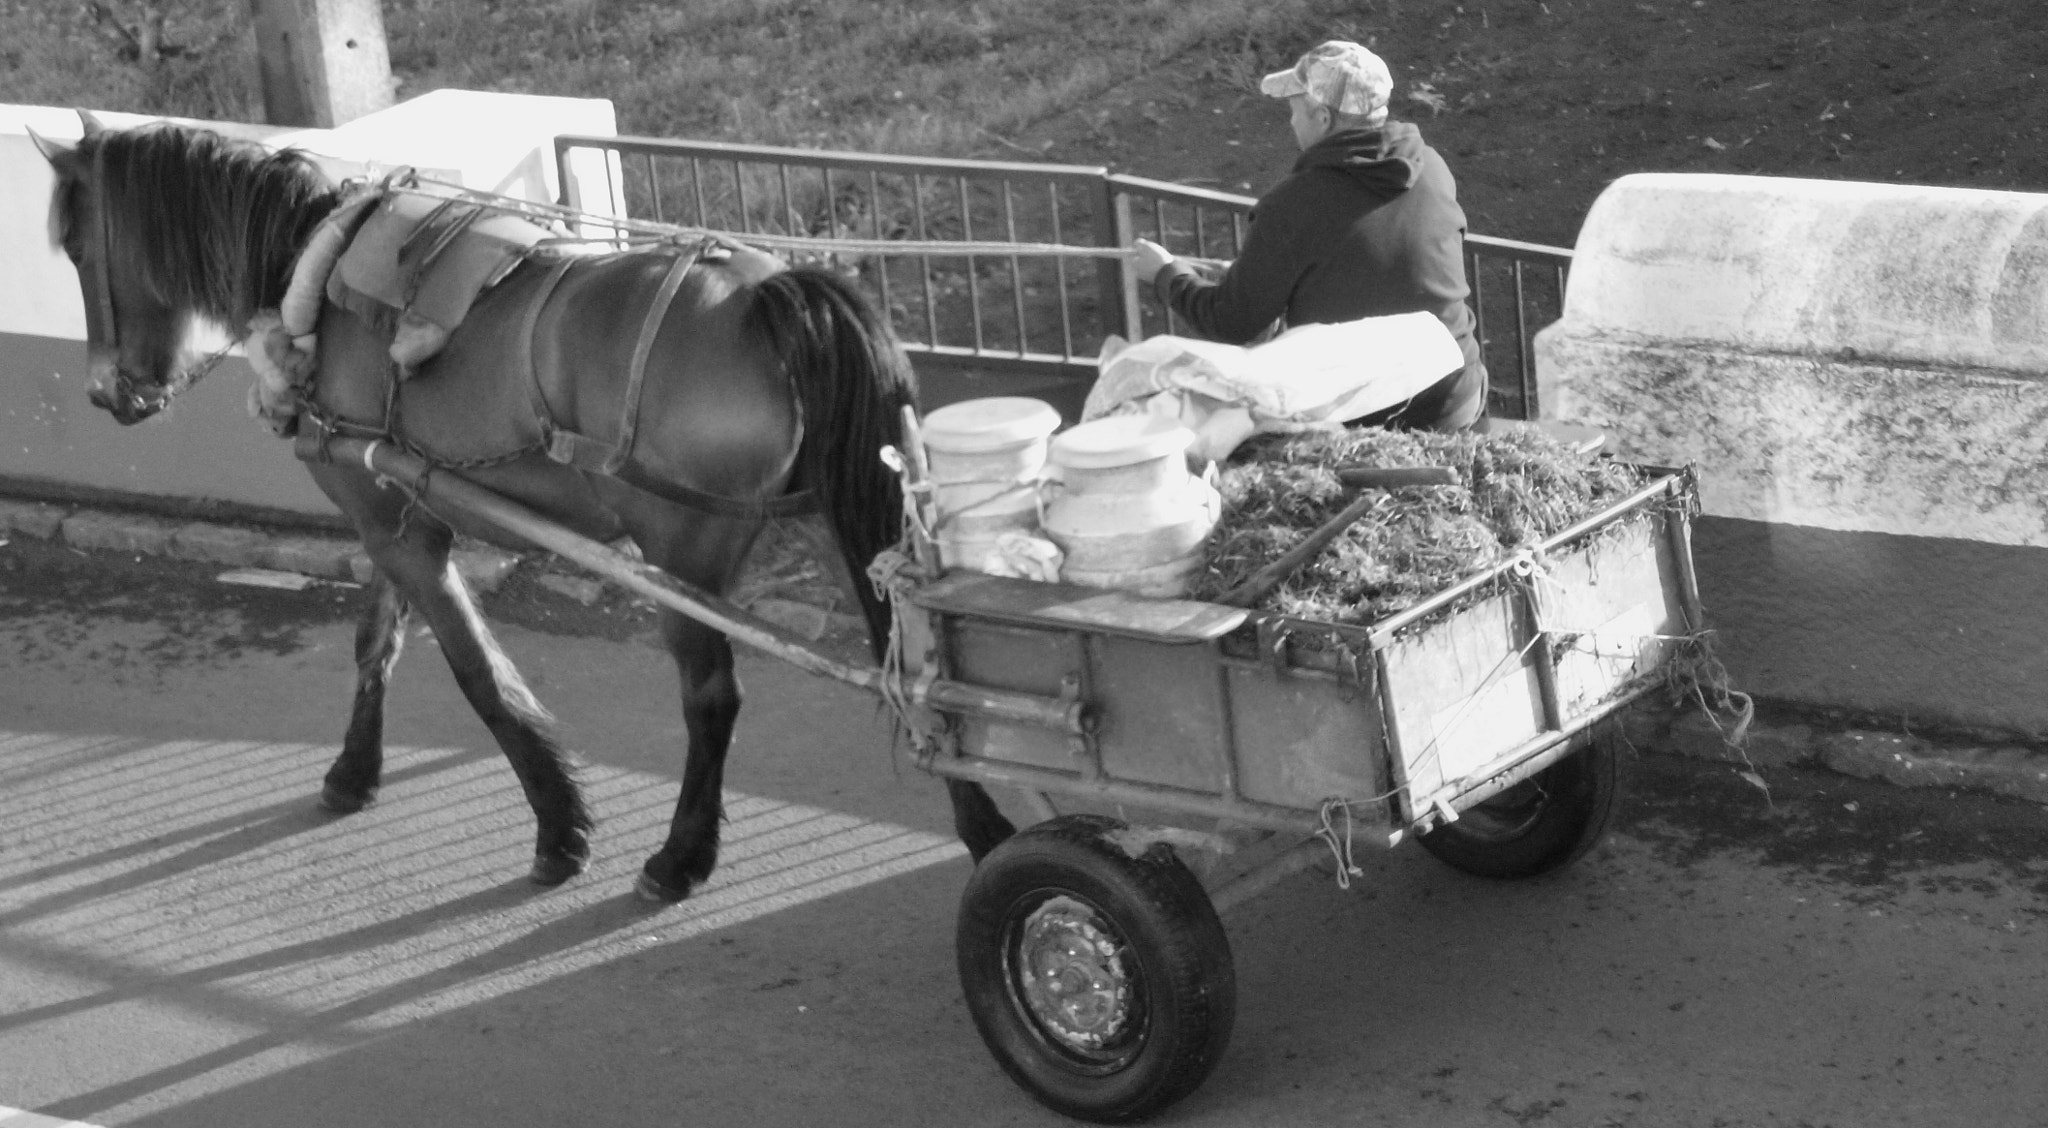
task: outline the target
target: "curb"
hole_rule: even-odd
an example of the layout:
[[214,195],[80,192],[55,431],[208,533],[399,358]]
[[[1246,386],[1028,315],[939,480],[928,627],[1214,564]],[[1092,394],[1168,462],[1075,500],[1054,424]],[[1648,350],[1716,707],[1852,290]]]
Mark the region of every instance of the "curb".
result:
[[[1723,723],[1700,711],[1633,709],[1625,714],[1624,733],[1633,746],[1696,759],[1742,765],[1749,769],[1816,768],[1904,787],[1978,791],[2048,805],[2048,753],[2014,744],[1975,744],[1851,727],[1756,721],[1739,749],[1727,742]],[[0,537],[12,534],[56,541],[72,548],[158,556],[235,567],[294,572],[329,581],[365,584],[370,579],[370,563],[355,539],[339,535],[277,533],[246,526],[166,519],[140,514],[0,499]],[[783,599],[763,598],[749,602],[755,614],[815,640],[852,617]],[[453,552],[456,565],[474,592],[494,592],[521,562],[522,556],[486,546],[463,546]],[[587,578],[546,575],[539,582],[586,603],[596,599],[603,585]]]
[[[0,500],[0,537],[14,533],[82,550],[106,551],[299,574],[331,582],[368,584],[372,566],[356,539],[338,534],[280,533],[247,526],[162,518],[143,514],[32,502]],[[486,546],[460,546],[450,555],[473,592],[494,592],[519,563],[521,556]]]
[[2048,753],[2015,744],[1982,744],[1840,725],[1830,726],[1791,722],[1753,722],[1740,748],[1728,743],[1728,724],[1696,709],[1664,711],[1637,709],[1626,714],[1623,733],[1634,746],[1690,758],[1739,765],[1747,769],[1798,768],[1822,769],[1857,778],[1883,781],[1897,786],[1982,792],[2048,805]]
[[[0,539],[17,534],[82,550],[115,552],[302,575],[330,583],[369,584],[373,567],[356,538],[342,534],[280,532],[253,526],[157,517],[140,513],[0,498]],[[734,602],[766,621],[813,643],[831,635],[852,633],[865,637],[865,622],[855,615],[777,596],[775,584],[734,594]],[[552,559],[542,552],[520,554],[485,545],[459,542],[450,558],[474,594],[494,593],[523,561]],[[566,573],[544,571],[534,578],[542,587],[587,606],[599,601],[609,585],[576,570]]]

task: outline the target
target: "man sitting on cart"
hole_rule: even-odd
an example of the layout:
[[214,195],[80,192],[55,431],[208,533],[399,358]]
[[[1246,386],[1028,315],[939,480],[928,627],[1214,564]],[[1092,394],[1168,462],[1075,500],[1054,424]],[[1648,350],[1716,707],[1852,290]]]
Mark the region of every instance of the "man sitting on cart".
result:
[[1366,317],[1429,311],[1445,322],[1464,356],[1464,365],[1404,403],[1359,419],[1352,424],[1452,431],[1474,428],[1483,418],[1488,379],[1475,334],[1463,249],[1466,223],[1448,166],[1413,124],[1388,120],[1392,79],[1381,58],[1356,42],[1328,41],[1303,54],[1293,67],[1264,77],[1261,92],[1289,101],[1291,129],[1302,152],[1289,175],[1259,199],[1240,255],[1213,281],[1151,240],[1134,240],[1137,276],[1150,279],[1160,300],[1204,337],[1230,344],[1250,344],[1282,318],[1287,326],[1346,322]]

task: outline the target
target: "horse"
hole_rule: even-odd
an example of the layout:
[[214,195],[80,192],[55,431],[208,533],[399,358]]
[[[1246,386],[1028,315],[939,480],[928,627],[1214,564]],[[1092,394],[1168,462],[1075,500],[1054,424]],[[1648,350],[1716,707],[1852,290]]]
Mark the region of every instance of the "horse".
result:
[[[393,324],[321,296],[310,378],[291,427],[382,432],[402,374],[409,389],[459,388],[484,373],[523,369],[552,428],[573,436],[628,419],[613,459],[565,459],[544,444],[434,472],[454,472],[595,541],[631,540],[647,563],[714,596],[729,592],[755,539],[782,503],[809,491],[848,567],[876,660],[886,653],[890,609],[862,578],[870,560],[901,537],[902,487],[878,456],[883,444],[898,444],[917,390],[906,352],[857,288],[822,266],[793,265],[743,245],[694,256],[669,241],[573,255],[530,254],[479,295],[442,350],[406,375],[392,371]],[[167,121],[114,130],[80,110],[84,133],[76,144],[34,138],[54,173],[49,234],[76,268],[87,315],[91,402],[128,426],[155,415],[211,367],[190,330],[199,323],[234,331],[284,301],[305,242],[344,201],[345,190],[306,155]],[[552,887],[587,869],[595,823],[552,719],[499,647],[449,556],[456,535],[493,536],[458,514],[431,512],[362,465],[307,459],[302,464],[358,533],[374,571],[354,637],[355,694],[340,752],[323,778],[319,806],[341,816],[373,804],[382,781],[384,700],[413,614],[429,623],[461,690],[512,766],[537,823],[532,882]],[[677,805],[665,840],[636,877],[639,896],[676,903],[711,877],[718,855],[724,765],[742,700],[729,639],[713,628],[664,608],[658,627],[679,674],[686,746]],[[978,784],[947,780],[957,834],[977,861],[1014,829]],[[461,415],[416,413],[440,430],[413,440],[463,446]]]

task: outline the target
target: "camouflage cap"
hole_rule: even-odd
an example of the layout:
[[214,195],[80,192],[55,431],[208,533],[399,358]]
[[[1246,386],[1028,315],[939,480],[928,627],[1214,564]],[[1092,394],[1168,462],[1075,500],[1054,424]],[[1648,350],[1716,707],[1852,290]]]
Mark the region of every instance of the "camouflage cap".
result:
[[1387,65],[1369,49],[1350,41],[1327,41],[1302,55],[1293,67],[1264,76],[1260,88],[1265,95],[1284,98],[1303,94],[1317,103],[1346,114],[1365,116],[1386,107],[1393,84]]

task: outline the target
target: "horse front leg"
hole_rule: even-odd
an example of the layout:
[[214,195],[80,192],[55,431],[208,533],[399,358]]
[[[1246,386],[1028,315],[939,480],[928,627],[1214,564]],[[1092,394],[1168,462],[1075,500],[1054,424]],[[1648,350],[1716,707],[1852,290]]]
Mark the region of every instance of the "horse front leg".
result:
[[384,705],[389,678],[402,652],[410,608],[401,592],[380,567],[374,570],[368,601],[358,622],[355,638],[356,688],[349,723],[339,755],[326,774],[320,798],[321,808],[336,813],[355,813],[374,803],[380,786],[383,757]]
[[532,881],[554,886],[587,869],[594,822],[571,768],[571,762],[554,731],[554,722],[497,644],[448,555],[450,537],[444,531],[432,536],[417,528],[405,537],[365,547],[429,624],[462,693],[498,743],[518,778],[538,823]]
[[729,640],[721,633],[674,612],[664,611],[661,616],[662,634],[679,671],[687,745],[681,789],[666,841],[646,862],[636,885],[640,896],[652,900],[678,903],[709,878],[717,861],[722,810],[723,769],[742,700]]

